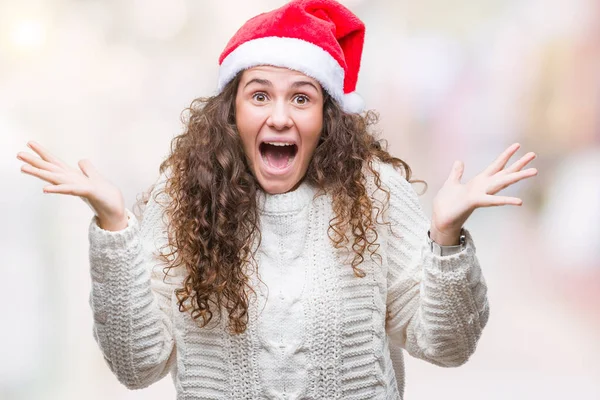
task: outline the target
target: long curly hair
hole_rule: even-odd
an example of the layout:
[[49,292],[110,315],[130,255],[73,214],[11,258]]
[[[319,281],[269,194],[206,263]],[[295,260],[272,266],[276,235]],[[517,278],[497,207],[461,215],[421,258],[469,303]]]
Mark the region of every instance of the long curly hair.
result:
[[[171,153],[160,165],[160,173],[170,172],[163,191],[170,199],[165,211],[168,222],[168,247],[172,251],[159,254],[165,263],[165,275],[173,268],[185,268],[185,275],[182,286],[175,290],[180,313],[188,311],[203,326],[208,325],[215,313],[220,319],[223,308],[227,312],[230,331],[235,334],[244,332],[247,326],[250,294],[254,293],[249,276],[258,269],[254,256],[261,239],[256,195],[260,188],[248,165],[235,122],[235,100],[242,71],[216,96],[195,99],[182,114],[185,131],[171,140]],[[371,129],[378,121],[378,114],[371,110],[360,115],[345,113],[331,96],[324,92],[323,128],[319,142],[304,178],[308,183],[315,185],[320,194],[330,194],[335,217],[329,222],[328,235],[335,247],[349,249],[355,256],[349,264],[358,278],[366,275],[359,267],[368,251],[372,257],[378,248],[375,224],[389,197],[389,192],[382,187],[379,174],[371,165],[375,159],[401,169],[409,182],[426,182],[418,180],[411,181],[411,169],[407,163],[389,154],[386,140],[377,139]],[[385,193],[386,199],[382,207],[374,204],[366,190],[366,170],[372,172],[377,189]],[[154,184],[134,206],[143,210]]]

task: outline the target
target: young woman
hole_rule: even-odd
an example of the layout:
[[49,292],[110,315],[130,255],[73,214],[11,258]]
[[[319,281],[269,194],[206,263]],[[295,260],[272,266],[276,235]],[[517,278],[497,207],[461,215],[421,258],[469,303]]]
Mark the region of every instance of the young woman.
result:
[[481,207],[522,204],[520,199],[494,195],[501,190],[538,172],[524,167],[536,157],[531,152],[505,169],[505,165],[520,146],[512,145],[482,172],[467,183],[461,183],[464,165],[457,161],[434,201],[432,219],[427,218],[410,183],[411,170],[405,162],[390,155],[368,129],[376,119],[374,112],[362,112],[361,100],[355,92],[365,27],[349,10],[332,0],[298,0],[249,20],[230,41],[221,57],[217,96],[195,100],[190,108],[186,132],[174,138],[170,155],[160,166],[160,176],[144,203],[141,221],[125,206],[120,190],[107,181],[86,159],[79,162],[79,169],[68,166],[37,143],[28,143],[39,158],[22,151],[23,171],[50,183],[43,191],[79,196],[95,210],[89,229],[92,290],[90,301],[93,310],[95,337],[111,370],[127,388],[143,388],[171,373],[181,399],[401,399],[404,386],[403,348],[411,355],[442,366],[460,366],[472,355],[488,317],[486,288],[471,235],[464,225],[473,211]]

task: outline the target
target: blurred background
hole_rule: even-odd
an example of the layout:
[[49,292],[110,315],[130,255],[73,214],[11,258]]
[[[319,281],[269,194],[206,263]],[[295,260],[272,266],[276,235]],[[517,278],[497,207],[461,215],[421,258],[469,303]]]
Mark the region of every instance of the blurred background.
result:
[[[369,107],[380,111],[380,135],[388,140],[391,152],[411,164],[415,178],[426,180],[430,188],[420,197],[426,213],[431,216],[431,201],[447,177],[454,159],[466,162],[464,182],[476,175],[514,141],[523,144],[513,161],[529,151],[536,151],[539,174],[500,193],[523,198],[524,206],[478,209],[465,225],[472,231],[489,289],[491,316],[474,356],[461,368],[444,369],[408,357],[406,399],[600,399],[600,2],[596,0],[349,0],[344,1],[368,26],[358,89]],[[284,4],[284,0],[76,0],[0,0],[0,218],[4,227],[0,232],[1,272],[0,399],[175,399],[174,387],[169,377],[143,391],[129,391],[119,384],[106,365],[92,335],[92,317],[88,302],[90,286],[87,231],[93,212],[78,198],[42,193],[43,182],[21,172],[16,152],[27,151],[26,142],[34,139],[71,165],[88,157],[103,174],[123,190],[128,208],[158,176],[158,166],[168,153],[171,138],[183,130],[180,114],[194,98],[215,93],[219,53],[239,26],[250,17]]]

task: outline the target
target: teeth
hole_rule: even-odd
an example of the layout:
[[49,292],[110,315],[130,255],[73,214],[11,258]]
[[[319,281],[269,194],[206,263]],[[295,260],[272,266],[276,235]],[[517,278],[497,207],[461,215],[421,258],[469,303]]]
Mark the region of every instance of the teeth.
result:
[[291,143],[275,142],[264,142],[267,144],[275,146],[292,146],[295,144]]

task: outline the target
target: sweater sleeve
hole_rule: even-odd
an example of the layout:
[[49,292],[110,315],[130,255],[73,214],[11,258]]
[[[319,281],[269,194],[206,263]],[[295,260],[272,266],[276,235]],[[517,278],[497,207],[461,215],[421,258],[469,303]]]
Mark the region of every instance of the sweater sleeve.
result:
[[93,330],[95,338],[110,368],[122,384],[131,389],[144,388],[163,378],[174,364],[176,354],[171,317],[171,296],[174,286],[167,280],[163,281],[163,266],[153,253],[156,248],[156,240],[163,232],[162,208],[154,199],[156,191],[163,183],[159,180],[145,209],[140,225],[132,212],[127,208],[128,226],[120,231],[109,231],[101,229],[95,215],[89,226],[89,255],[92,283],[90,301],[94,319]]
[[410,355],[440,366],[451,367],[463,365],[474,352],[489,315],[486,284],[476,254],[476,249],[470,232],[465,228],[466,247],[456,254],[441,256],[435,255],[428,246],[427,237],[430,221],[423,211],[416,193],[409,182],[390,165],[382,165],[382,180],[386,181],[390,191],[388,218],[391,224],[391,231],[388,238],[387,311],[388,316],[386,327],[392,346],[399,346],[407,350]]

